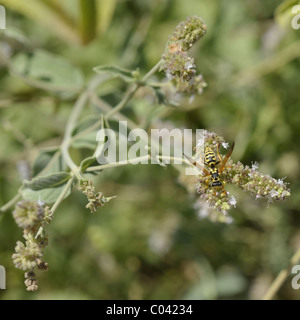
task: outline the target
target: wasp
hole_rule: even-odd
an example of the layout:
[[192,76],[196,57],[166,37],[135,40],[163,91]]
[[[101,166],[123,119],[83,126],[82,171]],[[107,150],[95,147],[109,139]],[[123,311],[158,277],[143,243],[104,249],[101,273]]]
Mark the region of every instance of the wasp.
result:
[[[203,163],[208,167],[208,171],[202,164],[202,166],[191,158],[184,154],[188,161],[190,162],[204,173],[203,178],[208,177],[205,181],[211,187],[217,188],[218,187],[222,188],[224,195],[226,192],[224,186],[226,181],[222,181],[220,176],[222,173],[228,160],[232,153],[234,148],[234,141],[223,159],[220,154],[219,151],[220,144],[217,144],[217,157],[212,148],[208,147],[205,148],[204,159]],[[210,184],[209,182],[210,179]]]

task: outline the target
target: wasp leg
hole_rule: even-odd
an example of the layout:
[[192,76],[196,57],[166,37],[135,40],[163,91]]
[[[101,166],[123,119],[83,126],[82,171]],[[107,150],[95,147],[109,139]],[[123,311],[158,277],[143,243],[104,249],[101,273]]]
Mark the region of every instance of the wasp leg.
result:
[[226,196],[227,195],[227,191],[225,190],[224,185],[220,188],[222,188],[222,195]]
[[[227,191],[225,189],[223,185],[222,187],[220,187],[222,190],[221,195],[227,196],[225,195],[227,195]],[[214,191],[214,195],[217,196],[219,195]]]
[[219,168],[219,173],[221,174],[224,169],[224,168],[226,164],[226,163],[231,155],[233,151],[235,143],[233,142],[231,146],[223,160]]

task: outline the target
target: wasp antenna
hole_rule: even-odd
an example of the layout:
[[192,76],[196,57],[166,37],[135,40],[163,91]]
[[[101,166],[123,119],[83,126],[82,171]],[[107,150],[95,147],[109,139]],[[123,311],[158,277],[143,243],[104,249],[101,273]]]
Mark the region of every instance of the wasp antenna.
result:
[[209,175],[209,172],[202,166],[193,159],[185,154],[183,152],[184,157],[192,164],[198,168],[200,170],[206,174],[204,175]]
[[190,162],[194,165],[196,165],[196,161],[195,161],[190,157],[188,156],[184,153],[183,152],[184,157]]

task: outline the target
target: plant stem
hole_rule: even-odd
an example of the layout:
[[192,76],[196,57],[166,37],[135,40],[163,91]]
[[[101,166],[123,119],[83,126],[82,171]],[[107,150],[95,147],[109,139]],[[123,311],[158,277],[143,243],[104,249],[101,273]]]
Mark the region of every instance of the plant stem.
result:
[[[95,92],[91,92],[91,94],[90,101],[94,104],[103,112],[108,113],[112,111],[113,109],[109,104],[102,100],[97,96]],[[131,120],[121,113],[117,112],[115,112],[113,116],[114,119],[120,121],[127,121],[127,124],[130,129],[140,128],[140,126]]]
[[21,195],[19,193],[16,195],[8,202],[0,208],[0,215],[6,211],[14,205],[21,199]]
[[73,161],[69,153],[69,147],[72,136],[72,132],[75,126],[75,124],[78,118],[88,99],[89,94],[87,90],[86,89],[80,96],[76,102],[69,118],[66,127],[64,138],[61,147],[62,157],[63,155],[64,160],[71,170],[76,176],[81,181],[81,177],[79,173],[79,169],[78,167]]
[[268,290],[263,297],[262,300],[271,300],[278,291],[282,285],[289,275],[290,274],[290,270],[300,259],[300,249],[298,249],[294,254],[290,260],[289,266],[285,269],[281,270],[271,285]]
[[59,197],[53,205],[51,209],[52,215],[56,210],[57,208],[64,199],[67,193],[71,187],[72,184],[74,180],[74,177],[70,178],[68,182],[62,192]]
[[154,73],[158,71],[162,63],[162,60],[159,60],[157,64],[143,77],[142,81],[144,82],[150,78]]
[[111,111],[106,114],[105,118],[107,119],[111,118],[114,114],[118,112],[122,109],[124,108],[124,107],[133,96],[138,90],[140,87],[144,85],[145,81],[153,75],[159,68],[162,62],[162,60],[160,60],[142,79],[141,82],[137,83],[127,92],[125,96],[120,102],[120,103],[115,106]]
[[115,106],[111,111],[106,114],[105,118],[107,119],[111,118],[114,114],[119,112],[127,103],[137,91],[139,89],[140,85],[141,84],[135,84],[126,94],[124,98],[120,101],[120,103]]
[[96,166],[90,167],[86,169],[86,172],[90,172],[102,170],[110,168],[122,166],[126,165],[131,164],[136,161],[136,162],[150,159],[150,157],[148,154],[147,156],[139,157],[131,159],[130,162],[127,160],[114,163],[110,163],[98,166]]
[[75,104],[72,111],[67,123],[64,137],[63,141],[61,145],[61,150],[64,160],[71,170],[79,180],[83,180],[80,174],[80,169],[73,161],[69,153],[69,147],[72,140],[72,133],[74,129],[79,116],[90,97],[90,92],[94,90],[99,84],[99,83],[103,81],[103,76],[97,76],[92,79],[89,85],[84,92],[80,95]]
[[134,164],[138,162],[140,162],[144,160],[148,160],[153,159],[157,160],[158,159],[162,160],[175,161],[175,160],[179,161],[183,161],[186,163],[188,163],[185,159],[181,158],[165,156],[162,156],[158,155],[154,157],[149,156],[151,155],[146,155],[148,156],[139,157],[128,160],[118,162],[114,163],[110,163],[98,166],[96,166],[90,167],[86,169],[86,172],[90,172],[102,170],[112,168],[126,165],[130,164]]

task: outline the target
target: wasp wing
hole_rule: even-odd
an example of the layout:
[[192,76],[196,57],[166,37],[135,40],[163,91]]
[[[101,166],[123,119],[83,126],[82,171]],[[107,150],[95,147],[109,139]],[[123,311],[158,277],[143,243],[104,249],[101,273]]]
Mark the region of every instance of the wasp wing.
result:
[[235,142],[233,142],[230,148],[222,161],[219,168],[219,173],[223,173],[222,172],[228,160],[232,153],[234,148]]

